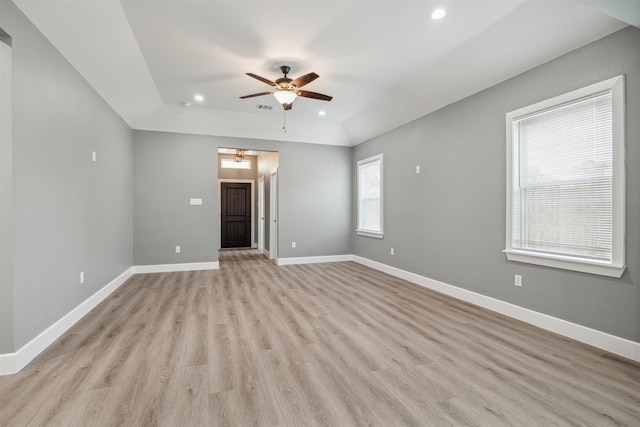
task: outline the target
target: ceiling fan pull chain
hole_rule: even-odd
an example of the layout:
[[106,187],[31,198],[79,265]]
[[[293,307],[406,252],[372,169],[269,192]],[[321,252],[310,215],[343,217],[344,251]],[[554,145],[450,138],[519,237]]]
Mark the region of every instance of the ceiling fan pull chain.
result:
[[283,110],[283,130],[285,134],[286,132],[286,110]]

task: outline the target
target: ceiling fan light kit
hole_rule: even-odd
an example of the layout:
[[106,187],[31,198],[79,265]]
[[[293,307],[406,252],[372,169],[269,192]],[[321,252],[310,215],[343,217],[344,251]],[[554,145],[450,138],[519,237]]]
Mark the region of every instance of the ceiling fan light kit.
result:
[[285,104],[290,104],[294,101],[297,96],[297,94],[292,90],[278,90],[273,93],[274,96],[279,103],[284,105]]

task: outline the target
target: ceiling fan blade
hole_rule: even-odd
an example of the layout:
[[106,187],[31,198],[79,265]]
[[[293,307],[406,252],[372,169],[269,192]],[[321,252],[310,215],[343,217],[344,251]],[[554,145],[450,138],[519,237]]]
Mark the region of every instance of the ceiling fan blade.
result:
[[241,96],[240,99],[244,99],[254,97],[260,96],[273,94],[273,92],[260,92],[262,93],[257,93],[244,96]]
[[313,81],[319,77],[316,73],[312,72],[297,78],[290,83],[291,85],[295,85],[296,88],[300,88],[309,83]]
[[327,101],[331,101],[332,97],[330,96],[314,92],[301,90],[296,92],[298,96],[310,98]]
[[287,110],[291,110],[292,108],[292,103],[287,103],[289,104],[282,104],[285,111]]
[[277,86],[276,83],[273,82],[265,78],[252,73],[244,73],[247,75],[263,82],[271,86],[275,87]]

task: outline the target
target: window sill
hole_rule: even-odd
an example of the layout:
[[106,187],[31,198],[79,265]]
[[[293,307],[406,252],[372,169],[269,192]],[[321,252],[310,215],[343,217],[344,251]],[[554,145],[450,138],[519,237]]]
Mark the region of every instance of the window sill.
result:
[[595,261],[590,262],[575,258],[559,256],[512,250],[503,250],[508,260],[511,261],[526,263],[568,270],[581,272],[609,277],[620,278],[626,269],[625,265],[618,265],[607,263],[603,263]]
[[370,231],[357,229],[356,231],[357,235],[367,237],[382,239],[383,237],[383,233],[381,232]]

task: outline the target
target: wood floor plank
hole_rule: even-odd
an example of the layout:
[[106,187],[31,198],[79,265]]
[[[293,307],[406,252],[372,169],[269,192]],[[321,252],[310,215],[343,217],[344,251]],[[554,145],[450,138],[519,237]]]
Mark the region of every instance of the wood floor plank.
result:
[[640,426],[640,364],[412,284],[352,262],[277,266],[253,250],[222,250],[219,270],[135,275],[18,374],[0,377],[0,426],[7,426],[293,426]]

